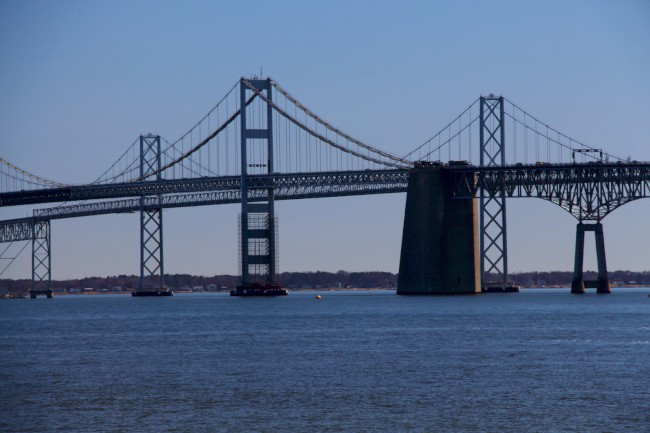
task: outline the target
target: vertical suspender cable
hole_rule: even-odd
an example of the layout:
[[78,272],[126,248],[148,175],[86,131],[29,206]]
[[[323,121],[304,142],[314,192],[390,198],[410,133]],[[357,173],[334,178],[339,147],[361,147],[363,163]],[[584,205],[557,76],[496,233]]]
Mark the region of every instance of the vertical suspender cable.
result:
[[539,140],[538,123],[536,119],[535,121],[535,141],[536,157],[536,161],[538,161],[540,160],[539,153]]
[[468,143],[468,147],[469,161],[471,164],[472,160],[472,125],[471,127],[472,121],[472,117],[471,110],[472,106],[470,106],[469,111],[469,117],[468,136],[469,136]]

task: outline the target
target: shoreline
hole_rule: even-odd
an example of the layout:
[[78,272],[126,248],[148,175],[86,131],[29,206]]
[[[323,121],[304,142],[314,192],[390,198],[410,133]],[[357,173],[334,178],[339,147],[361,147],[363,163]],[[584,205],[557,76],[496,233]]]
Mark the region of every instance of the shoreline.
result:
[[[352,287],[348,288],[330,287],[312,288],[286,289],[290,292],[361,292],[366,291],[370,292],[375,291],[395,291],[397,288],[368,288]],[[84,293],[54,292],[54,297],[63,296],[90,296],[117,295],[130,296],[133,291],[111,292],[93,291]],[[10,292],[5,294],[0,295],[0,300],[9,299],[29,299],[29,292]],[[174,295],[195,294],[228,294],[230,289],[226,290],[210,291],[174,291]],[[520,290],[558,289],[570,290],[570,285],[557,285],[555,286],[534,287],[530,286],[526,287],[522,286]],[[645,289],[650,288],[650,285],[611,285],[612,289],[618,288],[633,289]]]

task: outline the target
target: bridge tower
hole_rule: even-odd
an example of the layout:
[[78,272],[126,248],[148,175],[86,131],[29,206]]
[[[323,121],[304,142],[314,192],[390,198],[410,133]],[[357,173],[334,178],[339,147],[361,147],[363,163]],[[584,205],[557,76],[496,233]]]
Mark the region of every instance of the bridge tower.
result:
[[[251,283],[275,283],[277,268],[277,222],[274,209],[274,190],[272,186],[253,189],[248,185],[248,175],[254,173],[273,173],[273,110],[271,105],[259,98],[260,106],[266,105],[266,110],[254,114],[252,108],[247,106],[248,97],[262,94],[272,102],[272,83],[270,79],[249,79],[241,78],[240,85],[241,186],[241,211],[239,223],[241,278],[242,286]],[[255,203],[251,201],[253,192],[255,196]]]
[[[141,259],[140,270],[140,281],[139,290],[141,291],[147,288],[164,288],[163,249],[163,223],[162,208],[145,208],[145,196],[140,196],[140,255]],[[161,154],[160,135],[140,135],[140,180],[161,180]]]
[[[507,235],[506,228],[506,200],[505,191],[501,190],[497,195],[489,195],[481,188],[480,195],[480,263],[481,285],[485,286],[487,282],[506,286],[508,282]],[[486,97],[480,96],[480,167],[486,167],[505,166],[505,158],[504,97],[491,94]]]
[[34,220],[32,223],[32,287],[30,291],[30,297],[35,299],[38,294],[43,294],[50,298],[52,297],[51,278],[50,220]]

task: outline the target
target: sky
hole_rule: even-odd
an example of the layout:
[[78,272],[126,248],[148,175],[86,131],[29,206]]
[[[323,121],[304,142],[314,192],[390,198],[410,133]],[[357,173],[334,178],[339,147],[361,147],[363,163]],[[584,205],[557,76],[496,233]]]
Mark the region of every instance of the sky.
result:
[[[642,161],[650,161],[650,4],[647,0],[451,1],[142,1],[14,1],[0,0],[0,157],[38,176],[65,183],[80,184],[94,180],[142,133],[152,132],[174,140],[191,127],[243,76],[269,75],[329,123],[373,146],[400,156],[418,146],[483,94],[501,94],[555,128],[594,147]],[[405,194],[279,202],[276,208],[279,219],[280,271],[398,271]],[[129,214],[52,221],[52,279],[139,274],[139,215]],[[164,214],[165,272],[207,275],[237,274],[237,205],[165,210]],[[572,270],[576,220],[556,205],[536,199],[514,199],[507,201],[510,272]],[[650,270],[650,199],[624,205],[603,220],[609,270]],[[31,278],[29,246],[1,278]],[[31,215],[32,207],[0,208],[0,220]],[[594,235],[587,234],[585,269],[595,269]]]

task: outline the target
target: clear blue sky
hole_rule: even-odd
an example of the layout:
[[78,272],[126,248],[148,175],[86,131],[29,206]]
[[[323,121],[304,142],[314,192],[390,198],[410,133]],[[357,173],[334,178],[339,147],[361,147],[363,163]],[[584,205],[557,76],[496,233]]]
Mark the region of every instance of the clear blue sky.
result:
[[[643,0],[601,1],[243,1],[0,1],[0,156],[31,172],[61,182],[82,183],[94,180],[140,133],[155,132],[171,140],[183,134],[243,75],[259,74],[260,68],[333,125],[377,147],[399,155],[411,150],[452,119],[482,93],[502,94],[554,127],[593,146],[639,160],[650,160],[650,2]],[[277,204],[280,221],[280,271],[398,270],[405,194],[286,202]],[[53,279],[139,273],[139,220],[136,214],[94,217],[53,222]],[[165,271],[207,275],[237,272],[237,205],[165,211]],[[576,220],[555,205],[535,199],[509,200],[510,270],[572,270]],[[650,270],[650,199],[625,205],[604,220],[609,269]],[[31,274],[29,247],[4,277],[28,278]],[[27,216],[32,208],[0,209],[0,219]],[[588,236],[587,268],[594,268],[593,237]]]

